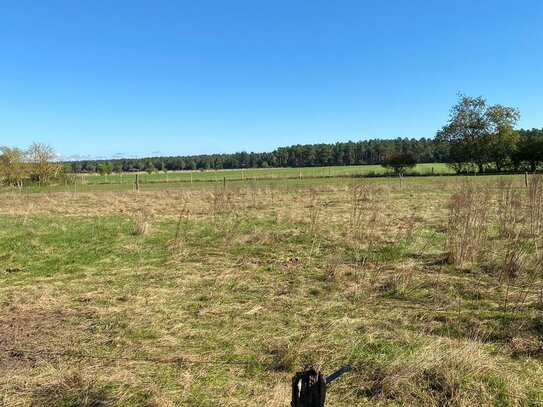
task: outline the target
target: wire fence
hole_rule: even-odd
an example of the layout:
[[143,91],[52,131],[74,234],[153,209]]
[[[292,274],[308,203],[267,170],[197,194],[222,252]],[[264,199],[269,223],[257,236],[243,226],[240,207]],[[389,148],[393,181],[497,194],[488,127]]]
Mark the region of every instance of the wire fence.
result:
[[226,365],[249,366],[265,366],[257,362],[247,361],[225,360],[190,359],[182,357],[166,359],[165,358],[145,357],[109,356],[91,355],[78,352],[66,351],[52,351],[8,348],[0,348],[0,352],[7,354],[11,357],[21,359],[30,356],[40,356],[45,358],[62,357],[66,358],[85,359],[111,361],[123,361],[145,363],[151,363],[169,365]]

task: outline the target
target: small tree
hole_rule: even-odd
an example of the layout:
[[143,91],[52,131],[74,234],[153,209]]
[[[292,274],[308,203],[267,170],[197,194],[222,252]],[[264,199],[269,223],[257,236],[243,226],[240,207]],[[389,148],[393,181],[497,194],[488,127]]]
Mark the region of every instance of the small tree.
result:
[[384,168],[393,169],[395,173],[399,175],[403,175],[406,171],[411,169],[416,166],[417,160],[412,154],[408,153],[397,153],[395,154],[389,155],[384,158],[381,164]]
[[102,175],[103,176],[111,174],[113,171],[113,167],[111,163],[107,162],[108,163],[102,163],[98,165],[98,170],[101,176]]
[[112,171],[116,173],[122,173],[123,171],[123,166],[121,164],[117,163],[114,165],[113,166]]
[[149,161],[145,166],[144,169],[146,172],[150,174],[156,172],[157,170],[153,163],[153,162]]
[[55,159],[55,151],[49,144],[33,142],[27,152],[29,160],[31,164],[31,177],[40,184],[45,183],[58,176],[62,170],[62,166],[52,161]]
[[0,177],[7,185],[13,186],[22,182],[28,175],[28,167],[25,162],[26,154],[24,150],[17,148],[5,147],[0,147]]

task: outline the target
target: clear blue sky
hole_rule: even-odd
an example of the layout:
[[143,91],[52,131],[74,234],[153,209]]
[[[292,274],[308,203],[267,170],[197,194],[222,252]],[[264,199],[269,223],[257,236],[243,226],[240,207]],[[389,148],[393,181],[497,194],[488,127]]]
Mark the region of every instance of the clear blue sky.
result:
[[5,0],[0,3],[0,145],[26,146],[33,140],[51,143],[62,156],[79,155],[97,157],[193,154],[240,151],[269,151],[280,145],[400,137],[432,137],[445,120],[458,92],[486,97],[489,102],[519,107],[522,117],[519,127],[543,127],[543,0],[488,0],[302,1],[290,0],[144,1],[130,0],[49,1]]

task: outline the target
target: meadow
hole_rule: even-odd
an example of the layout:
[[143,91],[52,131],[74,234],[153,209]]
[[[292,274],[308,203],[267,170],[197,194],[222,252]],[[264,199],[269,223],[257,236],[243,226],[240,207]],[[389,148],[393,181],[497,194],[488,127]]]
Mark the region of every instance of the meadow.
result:
[[[436,177],[406,177],[401,187],[397,178],[334,177],[330,168],[330,175],[275,178],[233,174],[226,184],[198,179],[191,182],[143,182],[138,193],[130,183],[93,183],[0,191],[0,406],[287,406],[290,401],[290,379],[295,372],[312,365],[326,373],[348,363],[353,369],[329,386],[326,400],[329,406],[543,406],[542,289],[543,179],[532,175],[526,188],[523,176]],[[213,180],[214,172],[202,172],[197,175]]]
[[[223,170],[159,172],[148,174],[140,174],[141,183],[181,182],[185,183],[196,182],[221,182],[225,179],[229,181],[256,180],[294,178],[303,178],[350,177],[374,175],[381,175],[391,172],[380,165],[363,165],[359,166],[341,166],[319,167],[289,168],[255,168],[228,170]],[[82,184],[111,183],[128,183],[133,182],[134,174],[111,174],[107,175],[89,174],[84,174],[75,178]],[[455,172],[444,163],[423,163],[416,166],[411,172],[423,175],[436,174],[451,174]]]

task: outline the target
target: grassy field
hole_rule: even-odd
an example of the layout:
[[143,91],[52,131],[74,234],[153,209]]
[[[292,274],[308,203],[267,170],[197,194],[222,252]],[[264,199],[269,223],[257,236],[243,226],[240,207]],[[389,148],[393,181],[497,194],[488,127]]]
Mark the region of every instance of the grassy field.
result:
[[[128,184],[79,185],[16,191],[4,190],[0,197],[0,406],[288,406],[290,399],[290,380],[294,372],[313,364],[326,374],[347,363],[354,368],[329,387],[326,400],[329,406],[543,406],[542,285],[543,180],[533,177],[530,188],[524,188],[524,176],[484,177],[406,177],[401,188],[397,179],[332,178],[231,180],[224,189],[221,183],[144,183],[138,193]],[[213,171],[197,175],[213,177]]]
[[[233,170],[181,171],[165,173],[161,172],[140,175],[141,182],[191,182],[214,182],[222,182],[225,177],[227,181],[239,180],[287,178],[307,177],[335,177],[385,174],[387,170],[379,165],[365,165],[361,166],[308,167],[302,168],[277,168]],[[135,174],[113,174],[105,176],[85,174],[78,179],[84,183],[110,183],[133,182]],[[453,174],[453,170],[445,164],[441,163],[433,164],[419,164],[411,171],[421,174],[444,174]]]

